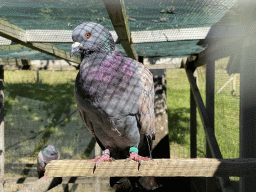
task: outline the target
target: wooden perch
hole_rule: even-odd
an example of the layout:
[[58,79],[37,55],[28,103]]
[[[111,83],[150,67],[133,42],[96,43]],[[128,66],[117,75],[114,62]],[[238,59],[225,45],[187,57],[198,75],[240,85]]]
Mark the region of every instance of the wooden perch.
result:
[[195,159],[155,159],[152,161],[143,161],[138,171],[138,163],[134,161],[125,162],[125,160],[117,160],[113,162],[101,162],[93,174],[93,170],[95,163],[84,160],[54,160],[49,163],[46,167],[46,175],[49,177],[80,177],[108,177],[147,176],[170,177],[176,177],[180,176],[189,177],[210,177],[235,176],[239,177],[244,176],[256,176],[256,159],[225,159],[203,158],[199,158]]
[[51,177],[45,178],[46,177],[42,177],[35,182],[29,186],[19,191],[20,192],[43,192],[49,190],[58,185],[62,182],[62,178]]

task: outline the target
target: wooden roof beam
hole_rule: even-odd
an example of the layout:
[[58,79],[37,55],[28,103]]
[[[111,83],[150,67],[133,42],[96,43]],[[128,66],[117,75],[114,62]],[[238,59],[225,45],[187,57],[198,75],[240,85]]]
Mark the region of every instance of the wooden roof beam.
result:
[[[131,38],[133,44],[146,43],[170,42],[174,41],[195,40],[204,39],[209,31],[210,27],[202,27],[200,28],[193,28],[171,29],[160,30],[148,31],[131,31]],[[26,38],[27,42],[35,43],[73,43],[72,36],[72,30],[26,30]],[[11,45],[12,41],[11,40],[0,37],[0,45]],[[115,31],[110,31],[116,44],[118,44],[121,42],[116,42],[118,38]]]
[[70,53],[63,50],[48,43],[32,43],[27,41],[27,38],[26,31],[2,19],[0,19],[0,36],[15,42],[32,49],[39,51],[58,58],[61,59],[79,64],[81,61],[81,59],[77,56],[70,58]]
[[125,7],[124,0],[103,0],[104,3],[112,23],[115,30],[118,36],[118,38],[124,49],[127,54],[130,58],[138,60],[138,57],[136,52],[134,48],[132,43],[131,36],[128,24],[128,19],[127,19]]

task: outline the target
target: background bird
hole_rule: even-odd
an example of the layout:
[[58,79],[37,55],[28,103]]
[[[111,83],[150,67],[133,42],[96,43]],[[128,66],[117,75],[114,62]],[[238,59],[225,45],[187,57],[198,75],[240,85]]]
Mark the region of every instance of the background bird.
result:
[[[80,65],[80,69],[76,79],[74,93],[79,113],[81,118],[89,130],[94,136],[97,142],[103,151],[102,157],[91,160],[96,162],[95,168],[103,161],[111,161],[115,159],[121,159],[134,160],[141,163],[141,160],[151,160],[152,145],[155,135],[154,95],[154,87],[152,74],[144,65],[132,59],[123,56],[121,52],[115,50],[115,44],[112,36],[108,30],[101,25],[93,22],[79,24],[74,30],[72,34],[73,43],[70,54],[71,58],[75,53],[81,53],[82,60]],[[159,186],[153,177],[144,177],[142,178],[111,178],[110,185],[118,191],[132,191],[135,187],[142,188],[153,189]]]
[[55,148],[53,145],[47,145],[39,152],[37,160],[37,166],[38,178],[40,178],[44,176],[45,170],[46,165],[52,160],[59,160],[60,158],[60,154]]

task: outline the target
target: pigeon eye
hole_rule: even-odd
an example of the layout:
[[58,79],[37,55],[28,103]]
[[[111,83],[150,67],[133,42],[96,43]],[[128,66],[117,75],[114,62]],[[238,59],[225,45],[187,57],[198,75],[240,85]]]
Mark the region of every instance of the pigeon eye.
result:
[[85,37],[89,38],[91,35],[91,33],[87,33],[86,32]]

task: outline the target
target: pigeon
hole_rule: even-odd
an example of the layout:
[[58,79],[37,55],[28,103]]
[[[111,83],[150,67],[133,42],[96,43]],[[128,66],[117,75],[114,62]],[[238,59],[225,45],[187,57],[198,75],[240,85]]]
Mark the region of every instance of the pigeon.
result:
[[[76,102],[80,117],[103,151],[101,157],[89,160],[95,162],[94,172],[101,161],[113,161],[116,159],[126,159],[126,161],[135,160],[140,165],[143,160],[152,160],[152,144],[155,137],[154,93],[154,88],[153,77],[150,71],[142,64],[130,58],[124,57],[122,53],[115,49],[115,44],[111,33],[103,26],[95,22],[81,23],[73,30],[72,35],[73,43],[71,48],[70,57],[77,53],[81,53],[81,59],[80,68],[76,78],[74,92]],[[110,182],[111,187],[116,186],[120,188],[126,187],[126,191],[130,191],[134,186],[134,178],[113,178]]]
[[44,176],[45,170],[46,165],[52,160],[59,160],[60,158],[60,154],[55,148],[53,145],[47,145],[39,152],[37,160],[37,166],[38,178],[40,178]]

